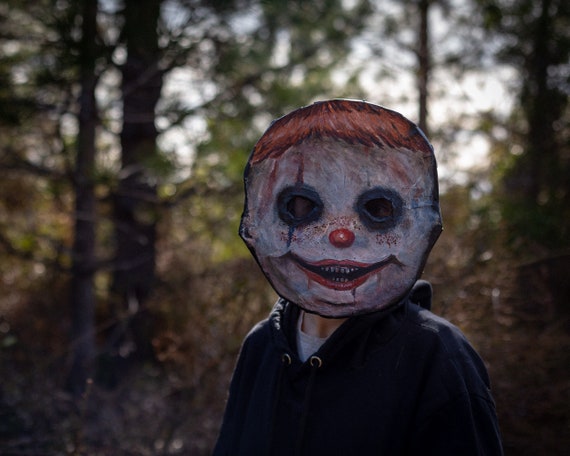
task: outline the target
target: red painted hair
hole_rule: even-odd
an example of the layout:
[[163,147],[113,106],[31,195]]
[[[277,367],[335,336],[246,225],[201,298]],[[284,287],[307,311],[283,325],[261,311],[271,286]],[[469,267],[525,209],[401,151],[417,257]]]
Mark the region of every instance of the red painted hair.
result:
[[335,99],[316,103],[298,109],[274,121],[255,145],[250,160],[251,165],[260,162],[269,157],[277,158],[289,148],[311,138],[334,138],[350,144],[361,144],[365,146],[396,149],[401,148],[420,152],[428,156],[433,156],[433,148],[420,129],[413,123],[397,112],[364,101]]

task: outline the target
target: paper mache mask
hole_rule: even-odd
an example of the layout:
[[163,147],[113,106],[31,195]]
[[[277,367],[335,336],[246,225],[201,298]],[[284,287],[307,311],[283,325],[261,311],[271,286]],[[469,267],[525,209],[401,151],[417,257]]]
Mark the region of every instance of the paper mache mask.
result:
[[280,296],[310,312],[326,317],[338,318],[368,313],[387,307],[403,298],[421,274],[429,253],[442,229],[439,201],[436,163],[432,146],[417,126],[398,113],[367,102],[350,100],[328,100],[298,109],[274,121],[256,144],[247,164],[244,178],[246,198],[239,234],[250,249],[270,283]]

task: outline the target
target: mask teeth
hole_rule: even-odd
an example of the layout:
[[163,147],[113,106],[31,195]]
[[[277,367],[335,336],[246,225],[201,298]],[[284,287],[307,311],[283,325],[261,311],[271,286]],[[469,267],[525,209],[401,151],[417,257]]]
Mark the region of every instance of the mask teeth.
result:
[[334,283],[335,282],[340,283],[344,283],[349,282],[349,279],[345,277],[336,277],[332,279]]
[[328,266],[326,267],[322,267],[321,269],[322,271],[327,273],[344,274],[349,274],[355,272],[358,268],[343,267],[333,266]]

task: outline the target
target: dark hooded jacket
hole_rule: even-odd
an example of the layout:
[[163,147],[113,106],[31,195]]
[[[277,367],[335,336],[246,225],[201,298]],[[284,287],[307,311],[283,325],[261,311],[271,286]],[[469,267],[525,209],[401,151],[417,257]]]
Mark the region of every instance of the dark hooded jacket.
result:
[[367,315],[350,318],[337,329],[317,352],[303,364],[298,357],[294,339],[300,308],[283,300],[278,301],[268,319],[254,327],[244,342],[232,381],[224,419],[214,455],[276,455],[337,455],[341,456],[390,455],[421,455],[488,456],[501,455],[502,451],[494,403],[490,392],[487,372],[480,358],[457,328],[416,303],[420,298],[425,303],[430,301],[429,284],[425,284],[395,306]]

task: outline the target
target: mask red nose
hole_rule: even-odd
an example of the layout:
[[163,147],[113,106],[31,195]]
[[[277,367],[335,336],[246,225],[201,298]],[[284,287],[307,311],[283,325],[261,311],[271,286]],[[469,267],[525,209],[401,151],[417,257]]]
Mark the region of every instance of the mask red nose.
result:
[[329,240],[332,245],[338,248],[347,248],[351,246],[355,240],[355,236],[353,232],[345,228],[341,228],[332,231],[329,235]]

